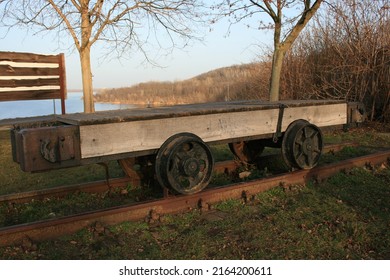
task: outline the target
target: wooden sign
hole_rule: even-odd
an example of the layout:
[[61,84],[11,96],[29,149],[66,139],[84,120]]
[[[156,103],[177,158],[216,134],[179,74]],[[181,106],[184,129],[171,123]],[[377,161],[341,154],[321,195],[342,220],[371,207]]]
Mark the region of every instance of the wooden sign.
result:
[[65,114],[65,105],[64,101],[67,93],[66,86],[66,76],[64,54],[52,55],[45,55],[29,53],[7,52],[0,52],[0,101],[34,100],[51,99],[61,99],[62,114]]

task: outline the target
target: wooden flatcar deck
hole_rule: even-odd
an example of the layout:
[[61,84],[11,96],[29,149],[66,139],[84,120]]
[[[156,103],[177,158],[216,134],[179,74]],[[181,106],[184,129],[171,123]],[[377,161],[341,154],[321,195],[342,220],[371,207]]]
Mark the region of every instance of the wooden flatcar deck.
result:
[[179,105],[168,107],[146,108],[125,109],[121,110],[101,111],[90,114],[78,113],[58,116],[57,120],[67,124],[80,125],[89,125],[111,123],[145,120],[166,118],[170,118],[192,116],[214,114],[220,113],[243,112],[259,110],[277,109],[282,105],[287,108],[313,106],[340,104],[345,104],[345,102],[336,100],[289,100],[287,101],[272,102],[266,101],[240,101],[222,102],[206,103],[183,105]]

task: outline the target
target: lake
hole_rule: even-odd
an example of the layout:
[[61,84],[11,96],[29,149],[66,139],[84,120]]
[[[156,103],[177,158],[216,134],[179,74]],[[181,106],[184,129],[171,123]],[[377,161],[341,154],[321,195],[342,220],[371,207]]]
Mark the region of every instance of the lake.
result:
[[[55,113],[57,114],[61,114],[61,105],[60,100],[45,100],[23,101],[14,101],[0,102],[0,119],[37,116],[50,115]],[[66,113],[70,113],[83,112],[84,108],[83,107],[82,92],[69,93],[65,102]],[[136,106],[125,104],[95,103],[95,111],[112,110],[132,108]]]

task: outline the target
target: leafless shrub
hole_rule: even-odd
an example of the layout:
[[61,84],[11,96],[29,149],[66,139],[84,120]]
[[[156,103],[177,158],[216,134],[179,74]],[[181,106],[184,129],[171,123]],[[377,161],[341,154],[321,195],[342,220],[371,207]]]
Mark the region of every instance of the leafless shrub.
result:
[[330,4],[325,12],[318,14],[310,28],[301,36],[289,53],[285,61],[286,65],[283,75],[283,98],[333,98],[364,102],[369,112],[370,119],[389,120],[390,114],[389,108],[390,96],[390,19],[389,0],[362,0],[358,1],[352,0],[343,1],[335,0]]

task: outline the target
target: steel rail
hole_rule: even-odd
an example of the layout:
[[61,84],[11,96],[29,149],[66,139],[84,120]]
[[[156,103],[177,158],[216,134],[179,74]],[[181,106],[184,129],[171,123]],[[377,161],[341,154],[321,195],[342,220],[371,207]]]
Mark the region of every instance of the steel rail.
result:
[[[37,201],[55,197],[64,197],[75,192],[98,193],[102,193],[108,191],[112,188],[121,187],[126,187],[134,178],[124,177],[122,178],[112,178],[108,180],[102,180],[93,182],[62,186],[45,189],[9,194],[0,196],[0,203],[25,203],[33,200]],[[227,161],[217,162],[214,167],[214,172],[219,173],[230,173],[238,168],[239,162],[232,160]],[[357,146],[357,144],[348,142],[348,143],[333,144],[324,146],[323,151],[324,153],[329,152],[336,152],[347,146]],[[280,155],[278,154],[273,154],[261,157],[261,160],[265,162],[271,160]]]
[[97,222],[107,225],[112,225],[127,221],[134,221],[141,220],[149,216],[153,212],[160,215],[165,214],[171,214],[188,211],[190,209],[194,209],[205,208],[209,205],[229,199],[235,199],[246,198],[274,187],[283,184],[284,186],[296,184],[302,184],[312,180],[321,180],[329,177],[340,171],[368,165],[373,166],[390,160],[390,150],[369,155],[355,158],[328,165],[307,170],[301,170],[270,177],[269,178],[234,184],[221,187],[206,189],[205,191],[192,195],[171,197],[124,206],[115,207],[107,209],[91,212],[55,219],[7,227],[0,229],[0,246],[6,246],[22,242],[26,237],[35,242],[57,238],[61,236],[74,233]]
[[130,178],[126,177],[121,178],[113,178],[109,180],[109,183],[105,180],[86,183],[83,183],[65,186],[56,187],[45,189],[31,191],[18,193],[14,193],[0,196],[0,203],[22,203],[34,200],[42,200],[46,198],[59,197],[64,197],[72,193],[78,192],[95,193],[101,193],[107,191],[113,187],[124,187],[130,182]]

